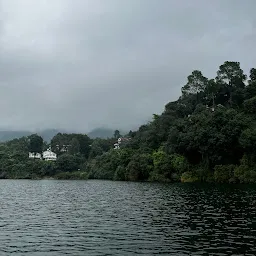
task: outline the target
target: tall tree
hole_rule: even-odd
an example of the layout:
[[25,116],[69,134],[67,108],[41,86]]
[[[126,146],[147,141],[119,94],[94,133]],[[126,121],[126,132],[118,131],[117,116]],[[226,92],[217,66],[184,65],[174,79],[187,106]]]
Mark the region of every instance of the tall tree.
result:
[[252,68],[250,71],[250,77],[249,75],[250,78],[249,83],[256,82],[256,68]]
[[114,138],[116,138],[116,139],[120,137],[121,137],[120,132],[119,130],[115,130],[114,133]]
[[77,157],[69,154],[62,154],[62,155],[58,157],[56,163],[57,169],[60,169],[58,170],[64,172],[68,172],[77,171],[79,169],[80,161],[81,160]]
[[43,147],[43,138],[40,136],[36,134],[34,134],[29,136],[29,151],[33,153],[42,153]]
[[128,137],[132,137],[131,138],[135,136],[136,132],[133,132],[131,129],[128,134]]
[[210,79],[207,84],[205,91],[207,99],[208,100],[210,99],[212,103],[213,108],[215,108],[215,99],[219,89],[218,83],[216,83],[214,79]]
[[196,94],[197,96],[197,103],[198,101],[198,94],[203,91],[204,91],[207,85],[208,78],[207,80],[207,78],[203,76],[202,72],[198,70],[194,70],[191,75],[188,76],[187,79],[188,80],[186,85],[183,88],[182,86],[182,91],[183,95],[192,94]]
[[91,147],[90,146],[92,142],[92,140],[85,134],[72,134],[70,135],[71,137],[69,138],[73,139],[71,138],[76,138],[78,140],[80,148],[80,153],[86,158],[88,158],[90,151]]
[[244,82],[246,80],[246,76],[243,71],[240,67],[240,62],[227,61],[225,63],[220,66],[218,72],[217,70],[217,74],[216,81],[220,83],[226,87],[228,95],[228,100],[230,105],[232,106],[233,102],[233,95],[236,89],[240,88],[244,88],[245,85]]
[[247,100],[256,96],[256,69],[254,68],[253,67],[250,71],[249,79],[250,78],[248,81],[248,85],[245,88],[245,99]]
[[80,151],[80,146],[79,142],[77,138],[72,138],[70,144],[69,153],[73,155],[78,154]]
[[68,134],[62,133],[58,133],[52,138],[51,143],[52,150],[59,155],[60,154],[64,152],[68,149],[67,146],[69,145],[70,137],[69,139],[70,135]]

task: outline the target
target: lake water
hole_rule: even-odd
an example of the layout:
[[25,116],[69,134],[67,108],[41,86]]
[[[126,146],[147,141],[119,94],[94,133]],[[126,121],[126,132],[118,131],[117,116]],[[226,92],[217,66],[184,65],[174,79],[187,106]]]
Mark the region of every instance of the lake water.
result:
[[40,255],[44,256],[75,255],[175,255],[256,255],[256,187],[250,186],[230,186],[179,184],[133,183],[123,182],[99,181],[92,180],[86,181],[64,181],[44,180],[40,181],[20,180],[0,180],[0,255]]

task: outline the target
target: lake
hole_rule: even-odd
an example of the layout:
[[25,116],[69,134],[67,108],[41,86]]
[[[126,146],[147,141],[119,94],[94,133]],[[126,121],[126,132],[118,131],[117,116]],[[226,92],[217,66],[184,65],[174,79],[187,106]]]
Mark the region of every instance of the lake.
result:
[[1,201],[0,214],[0,255],[31,255],[35,256],[84,255],[184,255],[256,255],[256,186],[244,185],[213,185],[191,184],[169,184],[118,182],[94,180],[82,181],[66,181],[44,180],[39,181],[27,180],[0,180],[0,197]]

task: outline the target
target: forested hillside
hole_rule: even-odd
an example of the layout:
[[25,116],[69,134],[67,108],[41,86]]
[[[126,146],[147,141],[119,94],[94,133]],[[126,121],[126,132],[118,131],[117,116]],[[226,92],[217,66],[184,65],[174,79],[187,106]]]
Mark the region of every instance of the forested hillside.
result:
[[[1,144],[0,153],[0,159],[1,177],[25,177],[29,178],[52,177],[77,178],[86,176],[97,179],[159,181],[171,182],[176,181],[193,182],[193,181],[241,183],[256,182],[256,113],[256,68],[251,68],[248,79],[238,63],[227,61],[220,66],[215,78],[206,78],[199,69],[194,71],[187,77],[187,82],[181,89],[181,95],[179,99],[166,105],[164,112],[160,115],[153,115],[152,121],[142,126],[135,132],[130,131],[126,136],[132,139],[119,149],[114,151],[113,146],[117,138],[105,139],[90,139],[87,135],[77,134],[57,134],[51,141],[52,148],[58,155],[58,160],[54,162],[47,162],[39,160],[28,160],[27,154],[31,143],[31,136]],[[68,145],[67,150],[60,150],[64,145]],[[38,152],[48,145],[41,145]],[[116,130],[115,135],[119,137]]]
[[132,134],[132,139],[129,145],[117,151],[112,150],[87,162],[87,167],[91,177],[124,180],[189,181],[246,182],[256,182],[256,176],[255,160],[256,152],[256,69],[251,68],[248,80],[239,63],[227,61],[220,66],[215,78],[206,78],[199,69],[194,71],[187,77],[187,82],[181,89],[182,94],[178,100],[167,104],[164,111],[161,115],[154,115],[152,122],[141,126],[138,131]]

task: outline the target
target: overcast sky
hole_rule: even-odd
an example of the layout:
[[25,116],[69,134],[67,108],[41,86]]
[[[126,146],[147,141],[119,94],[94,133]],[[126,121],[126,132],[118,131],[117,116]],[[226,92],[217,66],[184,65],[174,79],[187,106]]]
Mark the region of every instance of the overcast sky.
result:
[[112,0],[0,0],[0,129],[11,129],[60,128],[70,130],[86,131],[103,126],[122,129],[133,128],[151,118],[153,113],[161,113],[166,103],[177,99],[188,75],[195,69],[200,69],[207,77],[214,77],[219,65],[227,60],[240,61],[242,67],[247,73],[251,67],[256,67],[256,14],[256,0],[248,0]]

